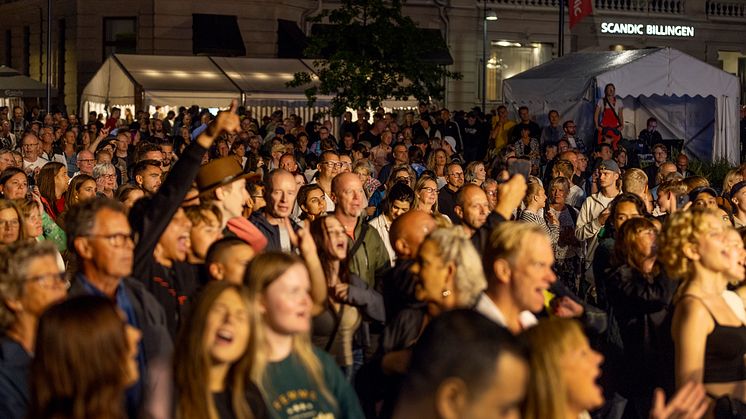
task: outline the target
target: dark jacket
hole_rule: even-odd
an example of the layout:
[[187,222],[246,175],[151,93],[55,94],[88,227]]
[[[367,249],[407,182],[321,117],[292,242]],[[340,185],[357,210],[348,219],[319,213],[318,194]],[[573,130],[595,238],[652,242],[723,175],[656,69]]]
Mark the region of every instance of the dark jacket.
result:
[[[271,224],[267,219],[265,209],[260,210],[252,213],[249,219],[265,236],[268,242],[265,251],[282,251],[280,237],[280,230],[279,226]],[[302,227],[291,219],[290,223],[294,231],[297,231]]]
[[[141,342],[146,365],[158,359],[170,357],[173,350],[173,344],[168,332],[166,318],[163,308],[155,298],[140,281],[134,278],[128,277],[122,279],[122,285],[134,309],[138,322],[137,326],[142,334]],[[83,295],[88,295],[89,293],[82,284],[74,280],[68,293],[68,297]]]
[[197,279],[190,271],[176,263],[170,268],[160,265],[153,256],[154,250],[161,236],[168,226],[177,211],[196,176],[203,156],[208,151],[195,141],[186,148],[157,192],[151,198],[139,201],[128,215],[135,239],[133,277],[138,278],[163,306],[168,320],[168,327],[172,337],[176,334],[183,306],[199,286]]
[[0,417],[8,419],[25,419],[29,403],[29,395],[30,391],[29,384],[30,367],[32,359],[20,344],[6,336],[0,337]]
[[623,348],[623,364],[618,367],[623,381],[622,389],[626,395],[637,395],[649,397],[655,387],[660,386],[667,390],[672,390],[670,379],[673,368],[673,349],[670,334],[670,315],[671,301],[677,284],[661,273],[648,281],[640,272],[626,264],[616,269],[607,279],[607,289],[610,314],[617,325]]

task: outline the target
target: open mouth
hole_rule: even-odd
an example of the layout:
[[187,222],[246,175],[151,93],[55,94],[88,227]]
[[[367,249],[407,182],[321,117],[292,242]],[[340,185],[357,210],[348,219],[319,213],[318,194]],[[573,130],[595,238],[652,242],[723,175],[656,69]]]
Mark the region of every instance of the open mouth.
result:
[[227,345],[232,343],[234,338],[233,333],[229,331],[222,329],[217,331],[216,338],[216,343],[220,345]]

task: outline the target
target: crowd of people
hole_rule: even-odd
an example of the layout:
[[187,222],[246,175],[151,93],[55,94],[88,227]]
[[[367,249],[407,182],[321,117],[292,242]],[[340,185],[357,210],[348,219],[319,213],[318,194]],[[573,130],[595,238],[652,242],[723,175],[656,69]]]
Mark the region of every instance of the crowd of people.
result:
[[[734,167],[720,186],[689,171],[686,153],[670,157],[652,118],[638,139],[616,138],[622,108],[611,85],[594,116],[599,135],[581,139],[574,122],[551,110],[548,125],[541,128],[523,106],[513,121],[504,105],[485,115],[481,109],[456,113],[422,104],[417,111],[345,114],[336,128],[331,121],[308,121],[277,111],[259,120],[236,103],[215,115],[196,106],[162,114],[112,108],[106,118],[91,112],[86,123],[73,114],[0,109],[0,418],[124,418],[235,419],[262,418],[653,418],[746,417],[746,247],[746,166]],[[654,163],[640,168],[640,153],[651,152]]]

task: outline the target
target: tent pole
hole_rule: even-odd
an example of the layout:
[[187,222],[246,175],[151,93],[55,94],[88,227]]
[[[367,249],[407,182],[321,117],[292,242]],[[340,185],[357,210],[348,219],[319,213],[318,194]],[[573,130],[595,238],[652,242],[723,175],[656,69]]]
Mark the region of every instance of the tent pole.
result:
[[558,37],[558,57],[562,57],[564,54],[564,0],[558,0],[559,8],[559,14]]
[[50,113],[51,105],[51,59],[52,37],[52,0],[48,0],[47,21],[47,40],[46,63],[46,109],[48,115]]

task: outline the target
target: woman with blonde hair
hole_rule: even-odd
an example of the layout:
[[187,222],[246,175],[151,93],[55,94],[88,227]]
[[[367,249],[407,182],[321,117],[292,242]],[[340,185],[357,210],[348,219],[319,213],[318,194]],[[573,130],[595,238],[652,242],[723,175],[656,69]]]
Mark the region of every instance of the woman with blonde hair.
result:
[[414,190],[415,192],[415,198],[412,208],[416,210],[420,210],[432,215],[436,220],[440,226],[446,226],[451,224],[451,220],[446,215],[442,214],[438,211],[438,197],[439,191],[436,179],[428,175],[424,175],[417,180]]
[[468,164],[465,169],[465,182],[475,184],[480,187],[486,178],[486,171],[484,163],[480,161],[473,161]]
[[248,379],[255,342],[250,329],[250,305],[247,291],[243,287],[224,281],[213,281],[202,290],[179,334],[177,342],[178,351],[174,353],[174,381],[178,396],[175,402],[175,417],[179,419],[249,419],[269,417],[264,403],[257,387]]
[[427,169],[432,171],[435,175],[439,189],[446,185],[446,181],[445,177],[446,173],[446,166],[450,163],[450,159],[446,152],[441,148],[435,148],[428,157],[427,164]]
[[669,276],[681,282],[673,299],[674,312],[671,332],[675,350],[675,379],[677,388],[689,381],[703,383],[709,396],[718,401],[716,411],[726,402],[727,409],[740,406],[739,412],[746,414],[746,365],[743,358],[746,353],[746,318],[743,305],[734,308],[734,299],[726,299],[725,293],[730,280],[735,276],[743,278],[743,264],[740,260],[741,275],[733,275],[731,271],[733,266],[731,242],[726,240],[730,228],[714,210],[696,208],[688,211],[679,211],[669,217],[660,236],[658,252],[658,259],[664,266]]
[[546,207],[547,196],[543,186],[538,178],[530,175],[527,185],[527,189],[523,201],[525,207],[519,216],[520,221],[536,224],[541,226],[550,237],[554,249],[559,239],[559,220],[552,211],[545,211],[549,223],[540,212]]
[[244,281],[248,287],[250,300],[258,315],[252,316],[251,331],[256,334],[257,346],[253,354],[250,377],[259,388],[273,416],[277,418],[289,418],[302,411],[305,417],[364,417],[353,389],[346,381],[340,369],[330,356],[312,345],[310,338],[312,313],[311,284],[309,273],[304,261],[297,256],[278,252],[268,252],[256,256],[247,267]]
[[[596,382],[601,373],[600,367],[604,359],[601,354],[592,349],[578,322],[574,320],[551,317],[541,319],[538,324],[525,332],[526,340],[532,349],[529,356],[530,378],[523,413],[523,419],[548,419],[591,418],[588,412],[602,406],[604,402],[603,390]],[[691,419],[700,418],[706,409],[704,389],[690,382],[665,405],[663,390],[656,390],[653,407],[649,414],[650,419],[664,419],[681,418]]]
[[726,199],[730,199],[730,192],[732,187],[737,183],[742,181],[743,177],[741,173],[738,169],[730,169],[726,174],[724,178],[722,188],[722,192],[721,196]]

